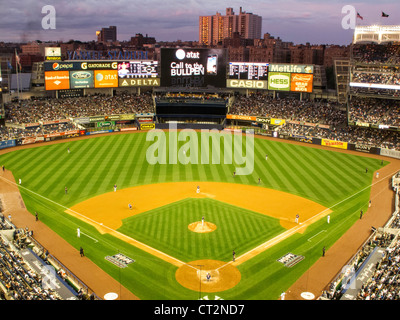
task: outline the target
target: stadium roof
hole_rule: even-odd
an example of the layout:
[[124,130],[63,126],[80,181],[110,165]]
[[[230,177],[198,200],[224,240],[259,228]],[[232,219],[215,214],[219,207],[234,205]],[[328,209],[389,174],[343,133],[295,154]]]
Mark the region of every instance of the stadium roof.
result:
[[383,43],[396,42],[400,42],[400,25],[394,26],[386,26],[373,25],[369,26],[356,26],[353,39],[353,44],[360,43],[371,43],[371,42],[379,44]]

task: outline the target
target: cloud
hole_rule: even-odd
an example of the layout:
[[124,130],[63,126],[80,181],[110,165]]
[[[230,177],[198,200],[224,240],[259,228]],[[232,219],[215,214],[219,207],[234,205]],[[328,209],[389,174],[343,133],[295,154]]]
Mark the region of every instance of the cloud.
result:
[[[350,2],[343,0],[333,1],[323,0],[249,0],[245,2],[241,0],[222,0],[218,2],[214,0],[149,0],[143,1],[121,0],[7,0],[0,1],[0,12],[2,12],[0,41],[57,40],[68,40],[72,38],[78,40],[87,41],[96,40],[95,32],[100,29],[112,25],[117,26],[119,40],[128,40],[137,33],[147,34],[155,38],[159,41],[188,40],[198,40],[198,23],[200,15],[214,15],[217,11],[224,15],[226,8],[232,7],[237,15],[241,6],[243,11],[254,13],[263,17],[263,24],[262,33],[269,33],[275,36],[279,36],[285,41],[292,41],[296,43],[348,43],[351,38],[351,31],[340,29],[342,16],[341,9],[345,4],[352,4],[364,17],[363,24],[371,24],[375,23],[400,24],[396,19],[400,14],[400,7],[397,0],[374,1],[370,0],[357,0]],[[56,30],[42,30],[41,21],[44,16],[41,12],[43,5],[53,5],[56,10]],[[381,11],[389,13],[390,17],[382,22]]]

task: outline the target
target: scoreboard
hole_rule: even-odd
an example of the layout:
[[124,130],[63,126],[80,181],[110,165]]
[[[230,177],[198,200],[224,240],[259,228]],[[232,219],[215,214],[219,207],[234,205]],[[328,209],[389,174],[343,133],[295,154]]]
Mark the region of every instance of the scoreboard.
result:
[[235,62],[229,62],[229,71],[227,81],[227,88],[236,88],[259,89],[267,89],[268,85],[268,63],[257,63]]
[[260,80],[268,80],[268,63],[256,63],[234,62],[229,62],[229,74],[228,79]]

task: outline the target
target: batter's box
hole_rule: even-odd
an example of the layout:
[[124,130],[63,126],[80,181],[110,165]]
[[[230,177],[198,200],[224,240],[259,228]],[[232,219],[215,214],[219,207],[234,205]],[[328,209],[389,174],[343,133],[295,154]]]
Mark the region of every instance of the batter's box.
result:
[[126,267],[130,264],[136,261],[120,253],[117,254],[112,256],[107,256],[104,258],[117,266],[121,268],[125,268]]
[[304,259],[304,256],[301,256],[290,253],[287,253],[287,254],[278,259],[277,261],[283,264],[284,264],[284,266],[289,268],[293,266],[298,263]]

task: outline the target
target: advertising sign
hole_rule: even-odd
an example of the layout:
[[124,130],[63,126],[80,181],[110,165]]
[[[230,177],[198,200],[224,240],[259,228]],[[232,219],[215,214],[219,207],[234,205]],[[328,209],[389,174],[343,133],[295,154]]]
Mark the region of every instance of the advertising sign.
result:
[[70,71],[70,86],[72,89],[81,88],[94,88],[94,72],[92,71]]
[[77,62],[63,62],[59,61],[57,62],[44,62],[44,71],[62,71],[69,70],[67,71],[74,70],[81,70],[81,63]]
[[276,72],[301,73],[312,74],[314,73],[314,69],[313,65],[305,65],[285,64],[269,64],[269,72]]
[[312,92],[313,88],[313,75],[311,74],[300,74],[294,73],[292,74],[291,75],[291,91],[300,92]]
[[268,89],[271,90],[290,91],[291,88],[290,83],[291,76],[290,73],[283,73],[269,72]]
[[118,87],[118,75],[117,70],[95,70],[94,73],[95,77],[95,81],[94,82],[95,88],[105,88]]
[[159,87],[160,85],[160,78],[151,78],[147,79],[118,79],[119,87],[143,87],[147,86],[152,87]]
[[203,49],[189,48],[185,49],[167,48],[161,48],[161,86],[166,87],[205,87],[210,86],[222,88],[226,86],[226,76],[227,54],[226,49]]
[[45,59],[48,60],[61,60],[61,48],[59,47],[45,47]]
[[323,146],[327,146],[335,148],[343,149],[347,150],[348,146],[348,143],[346,142],[338,141],[334,140],[322,139],[321,141],[321,145]]
[[268,87],[268,81],[258,80],[251,80],[227,79],[227,88],[235,88],[254,89],[267,89]]
[[153,123],[141,123],[140,126],[140,130],[150,130],[155,129],[155,124]]
[[53,71],[51,72],[45,72],[45,89],[48,90],[57,90],[70,89],[69,76],[69,72],[67,71]]
[[80,64],[80,68],[83,70],[94,70],[98,69],[103,70],[117,70],[118,64],[118,62],[116,61],[112,62],[96,61],[86,61],[81,63]]
[[255,116],[237,115],[228,114],[226,117],[228,119],[237,120],[252,121],[256,121],[257,119],[257,117]]

